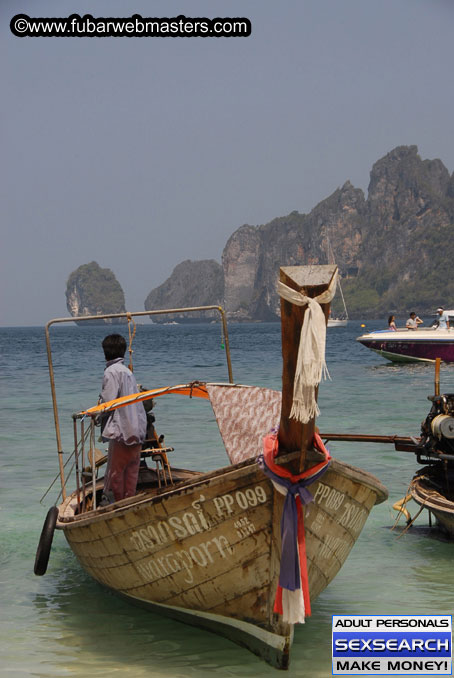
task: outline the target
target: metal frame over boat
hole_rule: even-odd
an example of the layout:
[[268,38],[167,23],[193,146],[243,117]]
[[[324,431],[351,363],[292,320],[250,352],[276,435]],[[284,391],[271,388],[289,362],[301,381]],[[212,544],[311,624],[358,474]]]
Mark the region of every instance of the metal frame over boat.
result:
[[[303,476],[313,499],[310,512],[296,506],[305,528],[298,527],[298,546],[301,589],[306,586],[313,601],[338,573],[360,533],[372,507],[386,499],[388,491],[373,475],[336,460],[331,460],[316,441],[314,417],[303,423],[290,417],[297,358],[296,346],[308,304],[297,305],[282,299],[283,392],[233,384],[230,359],[227,355],[230,383],[222,385],[195,382],[172,388],[157,389],[104,404],[74,415],[74,444],[76,489],[67,495],[48,327],[54,322],[67,322],[75,319],[58,319],[47,324],[46,333],[62,492],[55,521],[84,569],[97,581],[130,600],[172,617],[223,634],[282,670],[288,667],[294,623],[285,610],[283,616],[276,611],[275,597],[283,578],[280,569],[287,553],[282,551],[280,520],[287,500],[274,481],[264,474],[264,460],[259,458],[263,439],[272,425],[279,424],[276,464],[293,484]],[[99,505],[104,480],[96,477],[97,465],[94,446],[96,417],[133,401],[159,397],[175,397],[175,393],[201,397],[212,404],[232,464],[208,473],[170,467],[165,450],[153,447],[143,454],[157,462],[156,471],[143,462],[136,495],[104,507]],[[336,266],[281,268],[281,281],[297,294],[310,301],[328,289],[336,273]],[[223,309],[218,307],[224,324],[225,347],[228,355],[228,336]],[[326,322],[330,303],[320,303]],[[324,466],[317,477],[313,469]],[[154,314],[149,311],[125,316]]]

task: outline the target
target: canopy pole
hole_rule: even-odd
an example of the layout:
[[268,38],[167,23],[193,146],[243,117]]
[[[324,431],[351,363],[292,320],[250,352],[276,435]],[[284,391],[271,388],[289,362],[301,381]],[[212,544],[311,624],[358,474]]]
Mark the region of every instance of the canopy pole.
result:
[[57,446],[57,450],[59,462],[59,468],[62,492],[62,496],[63,502],[66,498],[66,492],[64,471],[62,446],[57,403],[56,396],[54,372],[52,358],[50,342],[49,327],[53,321],[49,321],[45,327],[46,344],[50,381],[53,409]]
[[223,328],[223,333],[226,353],[228,372],[229,378],[229,382],[233,384],[233,377],[230,350],[228,332],[225,312],[223,308],[219,306],[218,309],[221,315],[221,320]]
[[440,393],[440,370],[441,360],[440,358],[436,358],[435,365],[435,376],[434,391],[434,395],[439,397]]

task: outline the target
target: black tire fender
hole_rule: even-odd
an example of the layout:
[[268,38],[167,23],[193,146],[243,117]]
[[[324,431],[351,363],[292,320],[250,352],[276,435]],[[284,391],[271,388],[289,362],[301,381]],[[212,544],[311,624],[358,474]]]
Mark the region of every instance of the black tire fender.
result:
[[36,554],[34,569],[35,575],[41,576],[45,574],[48,564],[56,523],[58,516],[58,510],[55,505],[48,510],[41,534]]

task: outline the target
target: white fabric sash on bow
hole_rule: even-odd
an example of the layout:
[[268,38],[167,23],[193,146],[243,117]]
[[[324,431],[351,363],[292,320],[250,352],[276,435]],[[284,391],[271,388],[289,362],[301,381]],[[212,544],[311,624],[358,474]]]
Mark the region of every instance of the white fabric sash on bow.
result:
[[282,282],[278,281],[278,292],[281,298],[297,306],[308,305],[301,330],[294,382],[293,401],[290,417],[304,423],[308,422],[320,413],[317,403],[315,392],[322,378],[330,377],[325,360],[326,326],[325,316],[320,304],[331,302],[337,287],[337,270],[327,290],[315,298],[306,297],[301,293],[290,288]]

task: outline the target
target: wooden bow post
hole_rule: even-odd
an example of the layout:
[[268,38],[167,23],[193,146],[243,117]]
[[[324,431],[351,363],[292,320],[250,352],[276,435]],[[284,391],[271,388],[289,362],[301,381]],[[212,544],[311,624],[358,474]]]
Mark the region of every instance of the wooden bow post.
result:
[[[298,306],[281,298],[281,320],[282,342],[283,371],[282,380],[282,400],[280,424],[278,437],[279,443],[279,450],[278,457],[299,451],[297,458],[289,462],[287,466],[295,474],[301,473],[321,459],[319,453],[313,450],[312,444],[315,428],[315,417],[307,423],[302,423],[290,417],[293,399],[293,390],[301,331],[307,306]],[[337,265],[324,265],[320,266],[304,266],[282,267],[280,271],[280,281],[289,287],[301,293],[305,296],[313,298],[326,291],[337,271]],[[327,324],[330,308],[330,303],[321,304]]]

